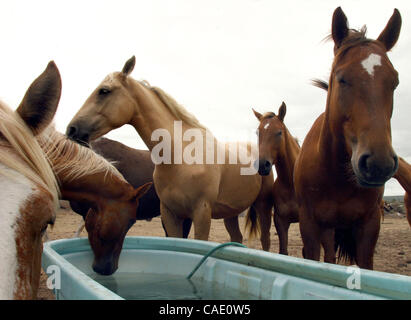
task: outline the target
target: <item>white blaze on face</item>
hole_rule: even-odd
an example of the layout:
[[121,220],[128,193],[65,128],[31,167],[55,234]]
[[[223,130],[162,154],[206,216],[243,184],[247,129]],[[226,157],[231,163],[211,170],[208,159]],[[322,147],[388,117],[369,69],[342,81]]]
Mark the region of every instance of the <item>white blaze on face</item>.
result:
[[0,207],[0,299],[13,299],[16,281],[17,261],[16,237],[17,221],[20,215],[20,208],[33,192],[32,184],[29,180],[19,173],[0,164],[0,171],[7,173],[6,175],[0,174],[0,188],[1,192]]
[[367,57],[369,58],[364,59],[361,63],[363,67],[368,73],[371,77],[374,75],[374,68],[378,66],[381,66],[381,56],[374,53],[372,53]]
[[267,123],[263,128],[266,130],[269,126],[271,124]]

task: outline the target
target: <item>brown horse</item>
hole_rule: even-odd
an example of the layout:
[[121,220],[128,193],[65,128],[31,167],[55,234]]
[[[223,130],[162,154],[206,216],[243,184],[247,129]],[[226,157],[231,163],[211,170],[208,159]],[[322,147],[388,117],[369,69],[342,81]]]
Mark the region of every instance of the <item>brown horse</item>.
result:
[[15,112],[0,102],[0,184],[1,188],[0,227],[0,299],[35,299],[38,291],[41,265],[41,258],[43,246],[42,237],[49,224],[53,224],[58,206],[58,185],[49,163],[37,142],[35,136],[41,133],[54,117],[61,94],[61,80],[59,72],[54,62],[50,62],[45,70],[31,85],[27,91],[20,105]]
[[273,189],[274,205],[274,222],[279,238],[279,253],[288,255],[288,230],[291,223],[298,222],[298,204],[295,195],[293,177],[295,162],[300,151],[300,147],[296,139],[292,137],[284,123],[284,118],[286,114],[286,104],[283,102],[278,111],[278,115],[272,112],[268,112],[262,115],[253,109],[254,114],[260,122],[258,129],[259,143],[259,174],[263,176],[269,174],[274,164],[277,173],[277,177],[274,183]]
[[300,229],[304,245],[303,253],[306,258],[319,260],[321,244],[324,248],[324,261],[332,263],[336,261],[335,252],[339,247],[339,258],[348,258],[362,268],[372,269],[374,249],[378,238],[381,218],[380,209],[385,182],[395,174],[398,166],[398,160],[392,148],[390,120],[393,109],[393,93],[398,83],[398,74],[393,67],[386,54],[395,44],[399,36],[401,24],[401,17],[399,11],[395,10],[387,25],[376,41],[365,38],[365,29],[360,32],[348,29],[346,17],[341,8],[337,8],[334,13],[332,23],[332,38],[334,42],[334,59],[329,82],[326,109],[315,122],[307,135],[296,162],[294,173],[294,184],[299,207]]
[[[122,71],[109,74],[90,96],[68,126],[67,135],[76,141],[89,141],[125,124],[130,124],[135,127],[144,142],[157,160],[153,178],[156,190],[160,200],[161,217],[168,234],[174,237],[182,237],[182,226],[185,218],[193,221],[196,239],[208,240],[212,218],[224,218],[225,224],[233,241],[242,242],[242,237],[238,223],[238,214],[250,207],[248,218],[251,223],[251,230],[257,230],[256,215],[261,226],[261,241],[264,249],[268,250],[270,245],[269,234],[271,219],[272,201],[271,190],[273,182],[273,176],[262,177],[256,174],[242,174],[244,166],[239,155],[246,153],[251,158],[256,156],[248,144],[220,144],[203,125],[161,89],[133,79],[129,76],[135,65],[135,56],[125,63]],[[219,155],[224,158],[221,164]],[[225,162],[229,157],[230,163]]]
[[94,254],[93,268],[95,272],[106,275],[114,273],[118,267],[118,262],[124,239],[128,230],[136,222],[136,214],[139,203],[139,199],[151,186],[151,181],[137,188],[133,188],[116,169],[106,160],[88,148],[82,146],[66,138],[66,136],[56,131],[52,125],[37,138],[41,147],[49,160],[60,184],[61,199],[88,203],[89,209],[85,219],[85,225],[88,232],[88,238]]
[[[93,151],[102,156],[113,164],[122,175],[133,187],[137,187],[149,182],[153,181],[154,164],[151,159],[149,150],[142,150],[131,148],[119,142],[103,137],[89,143]],[[160,201],[153,185],[139,200],[139,204],[137,208],[136,220],[148,220],[160,215]],[[88,202],[70,201],[70,205],[73,211],[81,215],[85,221],[87,213],[91,206]],[[183,226],[183,237],[187,238],[189,234],[191,226],[191,220],[185,220]]]
[[408,221],[411,228],[411,165],[404,160],[403,158],[399,157],[399,162],[398,169],[394,177],[401,185],[405,191],[404,200],[404,204],[406,208],[406,212]]

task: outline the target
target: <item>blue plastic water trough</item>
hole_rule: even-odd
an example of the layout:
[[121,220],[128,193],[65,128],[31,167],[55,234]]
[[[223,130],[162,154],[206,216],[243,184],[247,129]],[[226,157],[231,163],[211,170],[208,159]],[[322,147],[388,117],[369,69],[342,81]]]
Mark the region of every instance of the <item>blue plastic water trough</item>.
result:
[[57,299],[238,299],[411,299],[411,277],[318,262],[251,249],[231,246],[227,246],[215,251],[195,272],[190,280],[186,278],[195,268],[206,254],[221,244],[211,242],[183,239],[156,237],[126,237],[119,262],[119,268],[113,276],[98,276],[92,269],[93,254],[86,238],[56,240],[44,244],[42,264],[44,270],[58,270],[60,274],[53,274],[59,278],[54,291]]

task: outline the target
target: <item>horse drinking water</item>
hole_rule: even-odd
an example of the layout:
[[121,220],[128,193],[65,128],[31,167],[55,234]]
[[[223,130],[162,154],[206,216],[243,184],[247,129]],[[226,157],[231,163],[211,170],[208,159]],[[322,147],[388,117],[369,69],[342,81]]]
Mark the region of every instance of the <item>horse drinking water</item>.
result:
[[376,41],[365,37],[365,30],[357,31],[348,28],[347,19],[341,8],[337,8],[334,12],[332,22],[332,38],[334,42],[334,59],[331,71],[325,112],[318,117],[305,139],[295,165],[294,180],[296,194],[299,205],[300,230],[304,246],[303,253],[305,258],[320,260],[320,245],[324,247],[324,261],[332,263],[336,262],[336,248],[339,248],[339,258],[346,257],[360,267],[372,269],[374,249],[378,238],[381,218],[380,209],[384,188],[384,183],[394,175],[398,166],[398,159],[391,145],[391,130],[390,121],[393,109],[393,92],[399,82],[397,73],[387,56],[387,52],[395,45],[399,36],[401,25],[401,16],[397,9]]
[[85,216],[85,225],[88,232],[88,238],[95,257],[92,266],[95,272],[106,275],[114,273],[118,267],[118,262],[124,239],[129,229],[135,222],[139,200],[151,186],[151,182],[139,186],[135,188],[127,182],[117,169],[104,158],[91,150],[74,142],[55,130],[53,126],[49,126],[37,139],[50,162],[59,182],[61,193],[61,199],[78,202],[86,206],[88,210]]

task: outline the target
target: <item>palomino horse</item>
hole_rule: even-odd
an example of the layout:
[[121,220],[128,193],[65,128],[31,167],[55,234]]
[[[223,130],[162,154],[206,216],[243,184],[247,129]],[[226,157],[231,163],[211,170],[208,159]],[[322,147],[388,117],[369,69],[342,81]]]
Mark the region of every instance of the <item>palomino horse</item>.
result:
[[85,219],[85,225],[88,232],[88,238],[94,254],[94,259],[92,267],[95,272],[106,275],[114,273],[118,267],[118,262],[124,239],[128,230],[136,222],[136,214],[139,203],[139,199],[151,186],[151,181],[135,189],[127,182],[117,169],[101,156],[89,149],[70,140],[64,135],[56,131],[52,125],[36,138],[50,162],[60,184],[61,198],[65,200],[74,201],[87,204],[89,209]]
[[404,204],[406,208],[406,212],[408,221],[411,228],[411,165],[404,160],[403,158],[399,157],[399,162],[398,169],[394,177],[401,185],[405,191],[404,202]]
[[[154,164],[151,159],[149,150],[140,150],[129,147],[119,142],[106,138],[100,138],[89,143],[93,151],[102,156],[113,164],[127,181],[134,187],[138,187],[145,183],[153,181]],[[160,201],[153,185],[139,200],[136,216],[136,220],[148,220],[160,215]],[[73,211],[83,216],[84,220],[90,207],[89,203],[74,201],[69,201]],[[183,225],[183,237],[187,238],[189,234],[191,226],[191,220],[186,220]]]
[[290,133],[284,123],[284,119],[286,112],[286,104],[283,102],[278,111],[278,115],[272,112],[268,112],[262,115],[253,109],[254,114],[260,122],[258,129],[259,145],[259,174],[263,176],[268,175],[274,164],[277,173],[277,177],[274,183],[273,189],[274,205],[274,222],[279,238],[279,253],[288,255],[288,230],[291,223],[298,222],[298,204],[295,195],[293,179],[294,168],[295,162],[300,151],[300,147],[297,141]]
[[348,258],[351,262],[355,261],[359,267],[372,269],[374,249],[378,238],[381,218],[380,209],[385,182],[395,174],[398,166],[398,160],[392,148],[390,120],[393,109],[393,92],[398,84],[398,75],[385,53],[394,46],[400,33],[401,19],[399,11],[395,10],[387,25],[376,41],[365,38],[365,29],[360,32],[348,29],[346,17],[341,8],[337,8],[334,13],[332,23],[332,38],[335,44],[334,49],[335,55],[330,76],[326,110],[315,122],[307,135],[296,162],[294,174],[295,191],[299,205],[300,229],[304,246],[303,253],[305,258],[320,260],[320,246],[324,246],[324,261],[332,263],[336,262],[335,251],[339,247],[339,258]]
[[58,185],[49,163],[37,142],[34,136],[40,134],[51,121],[56,111],[61,92],[61,80],[59,72],[54,62],[50,62],[45,70],[30,86],[16,112],[14,112],[2,103],[0,103],[0,174],[1,194],[0,217],[1,224],[0,241],[0,299],[32,299],[36,298],[39,285],[42,249],[43,249],[42,236],[48,225],[54,223],[56,211],[58,207]]
[[[269,250],[270,243],[269,232],[271,221],[273,175],[262,177],[256,174],[241,174],[243,166],[239,155],[250,151],[246,143],[226,145],[219,143],[203,125],[161,89],[149,86],[146,82],[139,82],[129,76],[135,65],[135,56],[125,63],[122,71],[109,74],[91,95],[69,124],[67,130],[67,135],[77,141],[87,141],[95,139],[114,129],[126,124],[133,125],[157,161],[153,178],[155,187],[160,200],[161,217],[168,234],[174,237],[182,237],[182,226],[184,219],[192,219],[194,226],[196,239],[208,240],[211,222],[211,218],[224,218],[232,241],[242,242],[242,237],[238,223],[238,214],[250,207],[248,218],[251,223],[251,231],[256,231],[256,214],[261,227],[261,241],[265,250]],[[227,165],[224,159],[229,158],[231,162]],[[218,155],[225,157],[222,162]],[[237,153],[231,150],[237,147]],[[162,136],[163,140],[157,144]]]

